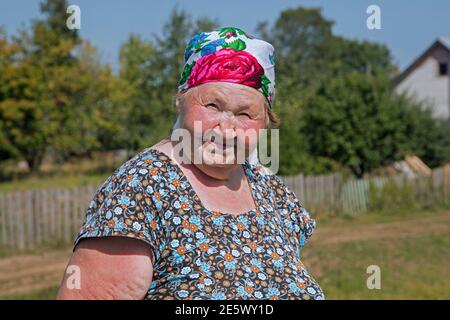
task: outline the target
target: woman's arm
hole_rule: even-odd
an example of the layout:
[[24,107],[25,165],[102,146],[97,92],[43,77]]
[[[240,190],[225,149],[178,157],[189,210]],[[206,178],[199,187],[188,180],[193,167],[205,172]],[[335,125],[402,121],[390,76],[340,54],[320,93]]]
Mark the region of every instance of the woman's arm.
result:
[[99,238],[88,238],[79,242],[67,266],[73,265],[77,267],[72,269],[80,271],[80,285],[79,290],[67,283],[73,281],[74,274],[65,272],[64,277],[57,295],[57,299],[143,299],[148,291],[152,280],[153,268],[151,250],[149,245],[143,241],[131,238],[121,237],[103,237]]

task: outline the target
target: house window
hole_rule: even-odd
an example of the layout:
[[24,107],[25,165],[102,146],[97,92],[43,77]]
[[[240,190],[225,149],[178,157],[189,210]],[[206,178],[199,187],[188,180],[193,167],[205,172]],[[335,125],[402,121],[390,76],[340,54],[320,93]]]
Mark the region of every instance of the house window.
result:
[[448,63],[439,63],[439,74],[440,76],[444,76],[448,75]]

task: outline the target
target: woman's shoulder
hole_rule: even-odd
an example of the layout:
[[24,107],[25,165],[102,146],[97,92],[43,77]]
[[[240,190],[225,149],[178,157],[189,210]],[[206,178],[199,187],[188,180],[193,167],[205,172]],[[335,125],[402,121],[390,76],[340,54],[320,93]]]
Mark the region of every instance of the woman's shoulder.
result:
[[246,173],[257,176],[260,178],[270,179],[271,178],[275,175],[270,169],[262,165],[261,163],[257,162],[256,163],[249,160],[244,161],[244,166],[246,170]]
[[267,167],[258,162],[254,163],[247,161],[245,163],[246,172],[247,176],[251,176],[256,181],[258,185],[275,190],[277,188],[286,188],[286,186],[281,178]]
[[103,199],[113,196],[115,194],[125,192],[132,194],[137,193],[141,193],[153,195],[156,192],[162,195],[166,194],[165,189],[167,189],[166,180],[166,176],[171,174],[170,163],[170,159],[164,154],[154,149],[146,148],[138,153],[118,167],[104,182],[97,190],[96,195]]
[[[141,151],[128,160],[115,170],[114,173],[116,175],[122,175],[126,173],[140,175],[144,175],[148,173],[152,169],[164,168],[168,166],[170,159],[168,156],[157,150],[150,147]],[[153,173],[157,173],[155,170]]]
[[161,173],[167,170],[167,160],[164,155],[147,148],[140,152],[117,168],[114,172],[95,193],[87,209],[83,225],[74,243],[76,245],[80,239],[87,237],[112,236],[126,236],[141,239],[153,246],[155,257],[159,257],[158,251],[165,233],[163,198],[169,194],[166,180]]

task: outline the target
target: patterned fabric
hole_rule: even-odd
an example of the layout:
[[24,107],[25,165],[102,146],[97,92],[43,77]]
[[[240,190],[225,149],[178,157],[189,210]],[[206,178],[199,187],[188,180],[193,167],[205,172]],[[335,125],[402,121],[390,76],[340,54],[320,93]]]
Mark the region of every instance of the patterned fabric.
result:
[[202,203],[179,166],[165,154],[155,149],[147,148],[116,170],[99,189],[90,203],[86,214],[85,221],[75,241],[75,246],[81,238],[108,236],[125,236],[140,239],[149,244],[154,256],[153,279],[145,299],[324,299],[323,292],[300,260],[300,251],[310,237],[316,225],[315,221],[300,204],[298,199],[277,176],[264,174],[260,166],[254,166],[246,162],[243,166],[257,207],[245,213],[235,215],[207,210]]
[[193,87],[204,83],[222,81],[246,85],[254,88],[263,93],[272,108],[275,92],[274,49],[272,45],[262,40],[257,39],[240,29],[232,27],[226,27],[209,32],[202,32],[195,35],[189,42],[185,50],[185,63],[179,84],[179,91]]

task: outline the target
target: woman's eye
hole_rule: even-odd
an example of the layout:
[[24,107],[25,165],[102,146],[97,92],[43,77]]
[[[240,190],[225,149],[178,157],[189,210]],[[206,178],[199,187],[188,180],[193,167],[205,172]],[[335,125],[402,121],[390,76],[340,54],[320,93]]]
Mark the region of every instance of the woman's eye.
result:
[[247,113],[240,113],[239,116],[242,116],[250,118],[252,117]]
[[218,106],[214,103],[209,103],[206,105],[208,108],[212,108],[218,110]]

